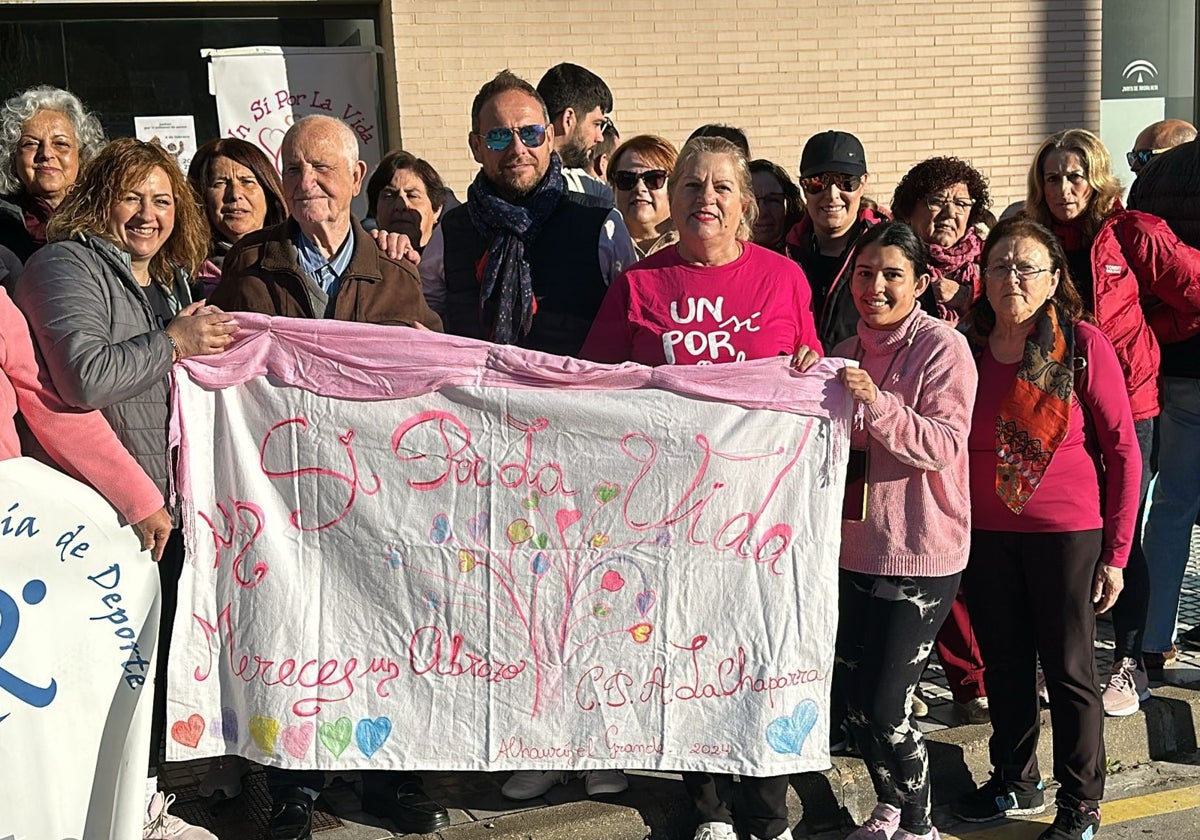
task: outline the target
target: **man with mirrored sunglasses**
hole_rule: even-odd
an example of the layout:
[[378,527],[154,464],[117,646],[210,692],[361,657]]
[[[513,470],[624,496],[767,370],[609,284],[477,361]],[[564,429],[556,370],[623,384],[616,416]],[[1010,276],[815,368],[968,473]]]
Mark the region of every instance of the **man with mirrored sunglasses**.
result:
[[637,257],[621,214],[590,197],[568,189],[561,160],[554,148],[555,129],[544,102],[532,84],[504,70],[481,88],[473,103],[469,146],[481,169],[469,189],[466,204],[447,213],[442,225],[445,242],[446,330],[451,333],[563,355],[577,355],[611,280]]
[[1178,119],[1167,119],[1153,123],[1142,130],[1135,140],[1133,150],[1126,154],[1126,159],[1131,171],[1137,174],[1157,156],[1170,149],[1197,138],[1197,129],[1186,121]]
[[811,285],[814,314],[823,346],[831,347],[854,334],[859,317],[848,290],[850,271],[849,259],[858,237],[872,226],[887,219],[887,215],[863,204],[863,193],[869,179],[863,146],[855,136],[847,132],[831,130],[814,135],[805,144],[800,163],[800,185],[805,194],[805,217],[787,233],[786,254],[801,265]]

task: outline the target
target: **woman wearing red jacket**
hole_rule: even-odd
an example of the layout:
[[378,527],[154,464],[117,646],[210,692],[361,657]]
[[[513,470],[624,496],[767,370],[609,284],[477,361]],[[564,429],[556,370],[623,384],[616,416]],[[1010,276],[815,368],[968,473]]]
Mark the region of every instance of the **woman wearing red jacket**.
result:
[[[1121,185],[1111,172],[1110,155],[1099,138],[1087,130],[1073,129],[1054,134],[1041,143],[1029,172],[1025,213],[1053,230],[1063,247],[1085,307],[1115,348],[1126,383],[1143,463],[1139,505],[1144,501],[1150,476],[1148,460],[1152,441],[1152,418],[1159,414],[1159,345],[1142,311],[1180,310],[1191,311],[1200,292],[1200,253],[1184,245],[1160,218],[1124,209],[1120,203]],[[1145,556],[1140,547],[1140,515],[1125,579],[1125,590],[1114,609],[1113,619],[1116,641],[1113,670],[1103,698],[1106,713],[1120,716],[1133,714],[1148,696],[1146,666],[1162,668],[1162,654],[1142,653],[1148,606],[1149,582]]]

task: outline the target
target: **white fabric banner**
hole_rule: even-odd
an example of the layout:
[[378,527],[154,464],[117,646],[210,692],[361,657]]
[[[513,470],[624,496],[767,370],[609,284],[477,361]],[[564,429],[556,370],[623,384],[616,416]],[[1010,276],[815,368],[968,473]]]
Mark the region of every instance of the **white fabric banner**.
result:
[[[215,97],[221,134],[242,139],[261,147],[278,167],[282,138],[296,117],[321,113],[342,120],[353,129],[360,142],[360,156],[368,165],[368,176],[381,160],[381,128],[378,104],[378,47],[272,47],[265,46],[228,49],[203,49],[200,54],[209,60],[209,92]],[[354,211],[362,218],[366,209],[365,191],[354,203]]]
[[149,745],[159,587],[157,571],[132,528],[120,526],[116,512],[93,490],[36,461],[24,458],[0,461],[0,838],[19,840],[122,840],[141,836]]
[[[777,774],[828,767],[827,706],[836,622],[836,576],[848,401],[839,386],[825,399],[844,413],[817,417],[724,404],[655,388],[604,390],[562,384],[587,381],[612,369],[571,361],[579,376],[540,381],[537,360],[565,361],[506,348],[503,366],[481,349],[479,372],[452,354],[473,342],[379,327],[358,345],[334,323],[287,341],[280,318],[260,334],[244,320],[234,352],[188,366],[221,366],[239,384],[205,389],[180,372],[178,390],[185,462],[183,494],[195,507],[186,520],[189,546],[171,652],[169,759],[235,752],[257,761],[292,768],[500,769],[619,767]],[[397,399],[400,361],[435,377],[438,360],[465,380],[480,382],[494,369],[509,370],[514,386],[444,387]],[[749,368],[770,373],[779,393],[808,394],[817,406],[832,372],[790,378],[783,360]],[[355,347],[389,356],[366,368],[321,358],[326,347],[350,354]],[[716,372],[731,396],[739,391],[738,365]],[[267,346],[269,376],[248,369]],[[331,388],[354,393],[354,399],[323,395]]]

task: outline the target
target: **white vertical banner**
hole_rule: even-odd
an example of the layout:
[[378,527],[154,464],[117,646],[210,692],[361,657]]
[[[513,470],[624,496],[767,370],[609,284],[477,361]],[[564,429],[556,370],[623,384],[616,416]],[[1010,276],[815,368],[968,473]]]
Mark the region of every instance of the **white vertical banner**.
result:
[[30,458],[0,461],[0,837],[4,840],[124,840],[139,836],[145,815],[144,798],[150,736],[154,667],[159,612],[157,570],[131,527],[122,527],[115,511],[94,490]]
[[[378,47],[288,47],[262,46],[228,49],[201,49],[201,56],[209,60],[209,92],[215,97],[221,135],[243,139],[260,147],[278,166],[283,135],[297,117],[320,113],[344,121],[359,138],[360,155],[372,173],[381,158],[381,122],[378,105]],[[365,191],[354,202],[354,210],[360,217],[366,213]]]

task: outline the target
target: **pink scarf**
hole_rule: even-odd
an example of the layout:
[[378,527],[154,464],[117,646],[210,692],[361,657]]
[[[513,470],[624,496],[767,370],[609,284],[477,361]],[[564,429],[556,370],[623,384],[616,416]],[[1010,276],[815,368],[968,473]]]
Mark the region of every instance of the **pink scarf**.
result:
[[983,292],[979,262],[983,242],[973,227],[969,227],[965,236],[953,245],[946,247],[933,243],[928,244],[930,259],[930,265],[937,277],[953,280],[972,289],[971,303],[975,302]]

